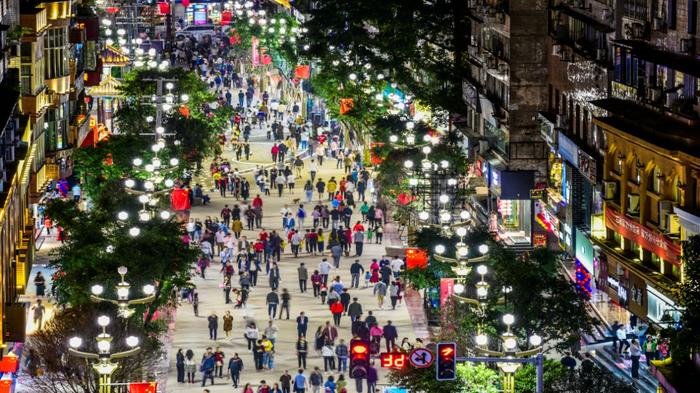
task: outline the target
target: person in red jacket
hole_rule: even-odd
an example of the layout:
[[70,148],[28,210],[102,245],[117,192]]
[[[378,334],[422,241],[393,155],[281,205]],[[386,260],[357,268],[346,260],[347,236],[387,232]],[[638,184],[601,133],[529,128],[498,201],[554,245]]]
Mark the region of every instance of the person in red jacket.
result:
[[331,304],[330,309],[331,313],[332,313],[335,326],[339,326],[342,315],[344,311],[344,307],[342,303],[340,302],[333,302],[335,303]]
[[263,204],[263,200],[261,198],[259,194],[258,193],[252,202],[253,209],[254,208],[262,208]]

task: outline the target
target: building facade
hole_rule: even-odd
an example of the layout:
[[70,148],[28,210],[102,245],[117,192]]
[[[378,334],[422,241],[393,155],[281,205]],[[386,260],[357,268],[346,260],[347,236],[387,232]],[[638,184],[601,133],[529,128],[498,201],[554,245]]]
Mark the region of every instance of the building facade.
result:
[[547,70],[546,65],[547,8],[545,3],[531,1],[473,0],[467,3],[470,18],[469,73],[463,80],[463,99],[466,106],[464,119],[460,126],[468,137],[471,153],[475,160],[472,172],[478,191],[472,200],[473,214],[483,222],[508,246],[529,248],[533,243],[533,201],[529,192],[546,180],[547,146],[539,137],[539,127],[535,119],[537,112],[546,107],[547,88],[546,83]]

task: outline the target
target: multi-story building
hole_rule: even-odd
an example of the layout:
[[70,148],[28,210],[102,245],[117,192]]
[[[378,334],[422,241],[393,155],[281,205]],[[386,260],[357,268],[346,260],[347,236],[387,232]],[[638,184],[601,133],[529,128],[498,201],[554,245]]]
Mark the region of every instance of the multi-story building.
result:
[[20,94],[19,87],[18,70],[11,67],[11,62],[15,60],[20,48],[19,39],[19,2],[2,0],[0,4],[0,46],[3,50],[0,54],[0,317],[3,321],[0,325],[0,344],[23,341],[24,333],[24,306],[17,303],[17,297],[26,287],[34,247],[33,238],[33,221],[29,212],[29,174],[31,170],[32,155],[31,130],[27,127],[28,121],[19,114]]
[[613,67],[610,98],[592,102],[603,113],[592,120],[603,136],[604,161],[602,190],[605,201],[604,214],[604,230],[600,232],[598,242],[603,250],[598,281],[614,300],[642,319],[661,324],[664,318],[678,316],[670,289],[672,284],[682,279],[681,235],[696,233],[700,222],[697,210],[700,205],[697,180],[700,155],[697,132],[700,127],[700,86],[700,60],[696,57],[698,16],[697,1],[678,2],[670,1],[625,0],[615,5],[617,32],[611,50]]
[[474,173],[480,175],[482,190],[488,191],[472,199],[475,214],[489,224],[490,229],[498,234],[505,244],[516,247],[533,245],[533,204],[530,191],[536,188],[536,184],[545,182],[548,149],[539,136],[539,126],[536,121],[536,114],[547,106],[546,62],[547,12],[546,3],[532,1],[512,2],[505,0],[472,0],[468,3],[471,25],[469,49],[470,74],[463,79],[463,96],[467,107],[464,125],[475,155]]
[[613,7],[593,0],[571,1],[556,0],[550,4],[547,44],[548,93],[547,110],[539,113],[542,137],[549,147],[547,188],[535,202],[536,233],[546,240],[547,247],[557,250],[564,250],[576,258],[577,276],[582,290],[590,293],[593,288],[591,278],[595,278],[596,254],[590,240],[591,231],[602,223],[603,206],[601,175],[604,154],[603,149],[604,138],[601,131],[593,126],[592,119],[600,110],[590,102],[608,97],[612,65],[612,42],[615,38],[615,23]]

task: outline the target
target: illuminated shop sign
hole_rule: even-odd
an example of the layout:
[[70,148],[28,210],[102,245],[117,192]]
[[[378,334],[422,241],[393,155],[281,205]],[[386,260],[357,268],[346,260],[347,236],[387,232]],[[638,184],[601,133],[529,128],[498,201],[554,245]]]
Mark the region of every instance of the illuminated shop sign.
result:
[[664,236],[656,233],[631,219],[607,207],[605,212],[606,224],[607,227],[619,233],[624,237],[635,242],[645,249],[650,251],[657,255],[664,260],[674,264],[679,265],[679,257],[681,253],[680,247]]

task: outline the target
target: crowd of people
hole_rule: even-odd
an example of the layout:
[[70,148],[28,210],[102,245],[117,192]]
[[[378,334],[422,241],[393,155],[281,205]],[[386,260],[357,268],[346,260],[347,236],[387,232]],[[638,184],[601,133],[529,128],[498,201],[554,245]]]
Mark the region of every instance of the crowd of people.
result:
[[[257,385],[257,392],[322,391],[332,393],[347,392],[349,345],[352,338],[369,339],[373,353],[400,347],[422,346],[422,342],[403,337],[390,317],[380,321],[374,312],[389,313],[402,303],[405,287],[401,275],[405,263],[399,256],[366,258],[366,244],[382,244],[385,224],[385,205],[373,202],[374,182],[353,143],[338,126],[319,127],[303,123],[298,103],[287,104],[274,92],[260,91],[255,75],[240,74],[229,60],[218,60],[226,45],[214,38],[204,42],[219,47],[215,56],[196,55],[205,52],[201,42],[191,42],[181,49],[191,48],[191,66],[219,97],[219,104],[232,106],[237,111],[220,141],[222,154],[213,159],[209,168],[215,197],[209,195],[201,184],[194,185],[192,197],[201,199],[203,204],[222,203],[218,216],[193,217],[186,224],[185,241],[201,250],[194,272],[203,280],[217,280],[222,293],[221,301],[206,299],[212,305],[202,316],[212,346],[205,349],[183,348],[176,353],[177,382],[200,383],[203,387],[225,378],[236,388],[241,386],[244,393],[253,392],[251,384],[241,383],[244,368],[264,375]],[[206,282],[195,279],[193,285],[180,290],[180,304],[191,304],[195,315],[200,316],[201,287]],[[279,320],[296,322],[297,337],[292,346],[280,342]],[[307,296],[307,288],[327,311],[326,316],[305,312],[308,308],[293,299]],[[355,389],[361,392],[365,381],[369,392],[374,393],[378,377],[377,368],[372,364],[367,379],[357,379]],[[280,355],[297,359],[298,370],[277,370],[276,361]],[[270,225],[270,199],[286,198],[279,212],[279,220]],[[267,314],[249,312],[251,298],[264,300]],[[256,144],[270,146],[270,158],[255,156],[261,149]],[[322,174],[323,167],[337,169],[332,177]],[[296,278],[281,264],[293,264]],[[364,305],[368,294],[377,300]],[[245,163],[254,156],[259,165]],[[232,342],[236,351],[224,351]],[[348,285],[343,282],[342,276],[351,277]],[[241,337],[245,339],[239,346],[235,340]],[[224,312],[208,311],[213,307]]]

